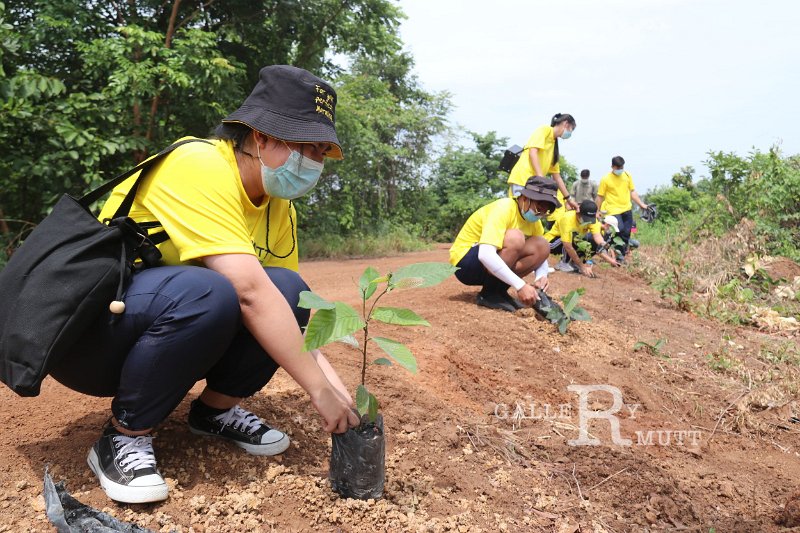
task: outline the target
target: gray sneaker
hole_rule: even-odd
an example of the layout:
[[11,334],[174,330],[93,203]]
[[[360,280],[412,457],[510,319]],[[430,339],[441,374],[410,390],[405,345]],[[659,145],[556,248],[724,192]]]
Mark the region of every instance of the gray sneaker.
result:
[[571,263],[565,262],[562,260],[557,263],[554,268],[558,271],[571,273],[576,271],[577,270]]

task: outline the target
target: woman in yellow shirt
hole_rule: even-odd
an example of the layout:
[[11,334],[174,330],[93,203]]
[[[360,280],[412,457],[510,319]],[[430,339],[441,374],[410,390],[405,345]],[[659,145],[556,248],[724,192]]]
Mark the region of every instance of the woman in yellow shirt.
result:
[[558,139],[569,139],[577,125],[573,115],[556,113],[552,118],[549,126],[544,125],[536,129],[527,141],[518,161],[510,173],[508,180],[511,197],[518,197],[529,177],[551,175],[558,188],[558,200],[563,206],[547,217],[548,227],[563,214],[567,206],[571,209],[578,209],[578,204],[571,197],[561,176],[559,162],[559,148]]
[[67,387],[94,396],[112,396],[111,415],[98,441],[89,450],[88,463],[109,498],[129,504],[166,500],[169,489],[157,467],[152,442],[152,429],[166,418],[197,382],[205,380],[203,391],[191,404],[187,423],[192,434],[221,437],[255,455],[275,455],[288,448],[290,438],[238,404],[261,390],[281,367],[308,393],[328,432],[343,432],[359,423],[349,393],[321,352],[304,352],[301,328],[308,320],[310,311],[297,307],[300,291],[308,288],[297,272],[294,211],[290,201],[310,191],[320,178],[325,158],[343,158],[334,125],[336,93],[330,85],[305,70],[284,65],[263,67],[256,86],[240,108],[224,119],[215,139],[190,141],[177,147],[148,173],[135,190],[130,179],[117,187],[100,217],[114,217],[123,197],[132,189],[130,216],[138,222],[158,221],[170,239],[160,245],[165,265],[137,271],[125,292],[123,314],[103,316],[50,374]]

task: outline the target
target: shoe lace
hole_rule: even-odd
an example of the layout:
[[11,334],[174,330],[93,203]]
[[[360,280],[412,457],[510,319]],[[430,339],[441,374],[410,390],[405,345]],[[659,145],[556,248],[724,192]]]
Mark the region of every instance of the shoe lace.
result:
[[237,405],[224,413],[214,418],[222,424],[220,430],[229,425],[237,430],[246,432],[252,434],[264,425],[256,415],[244,409]]
[[118,455],[125,456],[118,462],[124,471],[138,470],[143,468],[156,467],[156,461],[154,451],[152,445],[152,436],[146,435],[133,437],[122,435],[115,435],[113,440],[118,451]]

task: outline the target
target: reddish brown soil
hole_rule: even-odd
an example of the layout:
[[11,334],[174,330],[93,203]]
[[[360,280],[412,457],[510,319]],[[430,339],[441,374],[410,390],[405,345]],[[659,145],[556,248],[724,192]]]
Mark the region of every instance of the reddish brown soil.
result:
[[[765,362],[760,355],[765,346],[797,347],[797,337],[771,337],[755,330],[720,325],[671,308],[647,284],[623,271],[600,268],[598,280],[560,273],[551,276],[551,293],[559,297],[577,286],[587,288],[581,303],[594,319],[572,325],[566,336],[533,317],[478,308],[474,303],[476,291],[451,279],[436,288],[393,292],[385,298],[386,305],[411,307],[431,322],[431,329],[379,326],[381,333],[407,343],[418,357],[420,372],[414,376],[398,367],[370,367],[367,384],[381,401],[387,428],[387,480],[384,500],[366,502],[337,499],[326,483],[330,443],[304,393],[284,374],[244,405],[292,435],[294,445],[280,458],[257,458],[223,442],[193,437],[185,424],[189,397],[158,430],[155,446],[161,469],[172,486],[170,499],[161,504],[124,506],[108,501],[86,465],[86,454],[108,415],[110,400],[82,396],[46,379],[40,397],[23,399],[0,387],[0,531],[53,531],[43,512],[42,479],[45,465],[80,501],[150,529],[166,531],[618,531],[777,532],[798,523],[796,492],[800,489],[800,431],[795,364]],[[300,270],[314,290],[325,297],[356,303],[354,285],[367,264],[384,271],[415,261],[446,261],[446,247],[383,259],[303,263]],[[590,433],[602,441],[599,446],[570,446],[567,441],[578,438],[578,395],[566,389],[570,385],[605,384],[620,388],[626,405],[641,404],[632,416],[625,407],[619,413],[622,437],[634,440],[631,446],[613,445],[607,421],[594,421]],[[338,344],[325,351],[353,390],[358,380],[358,354]],[[688,438],[682,443],[639,445],[635,431],[680,430],[700,432],[695,446]],[[637,340],[653,343],[661,337],[669,341],[658,355],[632,349]],[[588,403],[593,410],[611,406],[610,394],[594,393]],[[707,355],[722,355],[736,365],[713,370]],[[538,419],[512,417],[517,402]],[[498,403],[510,406],[507,419],[494,416]],[[568,404],[573,411],[559,418],[561,404]],[[542,418],[544,404],[550,404],[550,418]]]

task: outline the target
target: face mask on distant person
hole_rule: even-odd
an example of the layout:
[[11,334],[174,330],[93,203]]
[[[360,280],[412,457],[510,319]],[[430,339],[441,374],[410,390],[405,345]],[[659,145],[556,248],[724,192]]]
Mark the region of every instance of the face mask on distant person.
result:
[[261,167],[262,179],[265,191],[270,197],[286,199],[296,199],[306,194],[315,187],[321,175],[324,164],[302,156],[299,152],[292,150],[290,156],[284,164],[275,169],[269,167],[261,160],[260,149],[257,143],[257,152]]
[[567,130],[565,129],[561,137],[562,139],[566,139],[565,140],[570,138],[572,134],[572,132],[571,130]]
[[618,176],[622,175],[624,171],[624,169],[614,169],[612,173]]
[[535,222],[539,221],[541,217],[535,214],[532,210],[528,210],[522,214],[523,218],[527,221],[532,223]]

